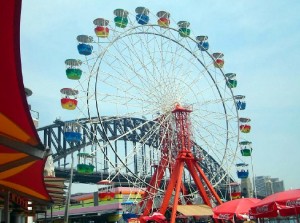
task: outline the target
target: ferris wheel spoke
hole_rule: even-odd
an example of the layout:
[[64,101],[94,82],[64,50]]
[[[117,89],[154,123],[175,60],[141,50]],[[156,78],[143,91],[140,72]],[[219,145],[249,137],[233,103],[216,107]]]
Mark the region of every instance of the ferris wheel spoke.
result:
[[[117,90],[119,90],[125,94],[130,96],[131,97],[136,97],[136,95],[138,95],[140,99],[144,94],[144,98],[147,96],[147,97],[152,96],[154,96],[152,92],[149,89],[149,87],[137,84],[129,80],[125,79],[113,78],[115,79],[108,80],[110,79],[102,80],[102,84],[104,84],[107,86],[112,87],[116,80],[119,80],[120,86]],[[132,90],[134,87],[135,92],[131,93],[130,92],[131,88]],[[98,93],[101,95],[105,95],[105,94],[103,93]],[[135,93],[138,92],[139,94]],[[106,95],[108,95],[110,94],[106,94]],[[123,88],[128,88],[126,89]],[[147,100],[145,99],[142,100]]]
[[[161,127],[157,127],[152,130],[154,131],[150,131],[151,133],[152,134],[148,134],[144,136],[144,137],[139,140],[140,142],[144,142],[148,140],[148,139],[152,137],[153,133],[154,134],[156,135],[156,131]],[[128,154],[127,157],[129,159],[133,158],[136,154],[139,154],[139,149],[137,148],[141,148],[141,147],[137,145],[132,149],[132,153]],[[136,130],[141,127],[143,126],[138,126]],[[122,166],[127,168],[128,162],[127,165]],[[119,166],[118,168],[120,169],[123,168]],[[149,163],[147,163],[147,166],[149,166]],[[145,171],[143,170],[141,169],[141,171]],[[154,125],[153,127],[155,127]]]
[[[216,123],[211,122],[213,121],[206,120],[206,126],[203,122],[203,121],[200,123],[198,123],[196,119],[193,119],[195,126],[201,126],[201,129],[203,130],[195,130],[195,132],[203,136],[200,138],[205,139],[209,139],[212,137],[208,137],[204,135],[206,134],[210,134],[208,135],[217,134],[221,137],[217,137],[213,138],[215,139],[213,144],[214,146],[216,142],[218,146],[219,145],[224,145],[223,148],[219,148],[221,149],[226,148],[226,144],[223,143],[223,141],[220,141],[219,138],[226,137],[227,135],[228,134],[224,135],[223,131],[224,133],[223,127]],[[218,148],[219,147],[213,147],[212,146],[213,150],[217,150]],[[219,132],[221,133],[218,133]]]
[[[136,73],[136,76],[140,79],[138,80],[142,80],[143,81],[141,83],[145,84],[146,83],[146,88],[143,88],[144,91],[148,89],[151,89],[152,86],[147,86],[148,85],[152,83],[154,81],[144,80],[142,79],[145,79],[145,77],[138,74],[140,73],[135,71],[133,67],[130,66],[129,68],[135,72],[133,73]],[[140,89],[137,84],[132,84],[133,87]],[[123,74],[117,71],[117,72],[121,77],[124,76]],[[129,78],[125,79],[127,80],[123,80],[127,82]],[[126,74],[126,71],[124,71],[122,72]],[[117,77],[118,79],[120,78],[118,77]]]
[[[161,69],[161,66],[158,65],[161,64],[161,63],[163,59],[156,49],[155,48],[155,47],[150,49],[149,46],[153,46],[153,44],[150,44],[148,43],[154,41],[151,39],[149,40],[148,38],[147,42],[143,41],[140,37],[140,35],[138,35],[141,45],[142,49],[143,49],[146,51],[142,53],[142,58],[146,61],[144,58],[145,55],[149,56],[148,57],[148,61],[147,63],[143,62],[142,64],[144,65],[143,68],[145,69],[145,73],[148,78],[149,76],[149,80],[151,80],[151,83],[160,82],[162,81],[160,80],[163,74],[164,69]],[[155,38],[153,39],[156,40]]]

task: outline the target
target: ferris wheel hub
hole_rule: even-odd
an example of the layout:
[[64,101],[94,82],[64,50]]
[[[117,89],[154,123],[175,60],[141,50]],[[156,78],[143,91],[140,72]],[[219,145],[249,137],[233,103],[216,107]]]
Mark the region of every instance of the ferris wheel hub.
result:
[[173,109],[172,113],[181,112],[192,112],[192,110],[187,107],[189,106],[182,107],[184,106],[182,106],[178,103],[176,103],[175,106],[174,111]]

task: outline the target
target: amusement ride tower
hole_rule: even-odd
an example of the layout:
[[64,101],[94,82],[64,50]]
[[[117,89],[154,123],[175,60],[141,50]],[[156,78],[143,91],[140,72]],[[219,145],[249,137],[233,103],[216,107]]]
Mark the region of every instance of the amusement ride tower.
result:
[[[162,157],[151,179],[148,187],[144,195],[142,203],[145,201],[145,206],[143,215],[149,216],[153,203],[153,198],[152,194],[155,193],[156,188],[159,188],[162,180],[168,168],[170,173],[170,179],[163,198],[161,207],[159,212],[164,215],[168,208],[171,200],[173,201],[171,218],[169,222],[175,222],[177,206],[180,204],[185,203],[190,205],[193,203],[188,198],[188,192],[182,179],[184,168],[187,168],[191,175],[204,204],[212,207],[211,199],[214,199],[215,203],[221,204],[222,202],[202,169],[198,163],[199,159],[194,156],[191,149],[193,143],[191,139],[192,134],[189,114],[193,111],[178,104],[176,104],[174,110],[172,111],[175,121],[175,130],[176,134],[175,151],[170,151],[168,146],[172,144],[169,137],[164,137]],[[175,155],[175,160],[166,158],[170,152]],[[180,192],[186,198],[185,201],[180,200],[179,196]]]

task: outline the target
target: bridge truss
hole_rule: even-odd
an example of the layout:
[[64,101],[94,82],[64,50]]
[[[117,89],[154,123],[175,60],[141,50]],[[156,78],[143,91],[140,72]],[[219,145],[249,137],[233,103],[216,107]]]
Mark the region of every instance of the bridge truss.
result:
[[[67,142],[64,136],[64,130],[65,122],[56,119],[53,124],[37,129],[39,135],[43,144],[47,147],[51,149],[53,159],[55,166],[55,172],[57,177],[70,178],[70,169],[68,166],[72,153],[84,152],[88,149],[90,153],[94,153],[102,162],[101,164],[97,163],[93,174],[80,174],[74,168],[73,182],[91,184],[95,184],[102,179],[106,179],[111,173],[108,170],[110,166],[106,157],[110,156],[110,163],[113,160],[116,171],[119,165],[123,165],[118,158],[126,156],[127,148],[131,146],[136,146],[152,127],[157,123],[139,118],[125,117],[103,117],[101,122],[96,118],[89,119],[85,118],[76,120],[82,127],[82,140],[78,142]],[[210,181],[213,177],[213,182],[218,182],[215,188],[226,200],[228,184],[234,181],[224,169],[220,168],[219,163],[202,148],[198,145],[194,143],[192,151],[201,150],[201,157],[206,157],[203,159],[199,159],[199,163]],[[138,170],[139,163],[142,162],[143,154],[136,154],[133,158],[133,163],[126,170],[127,174],[120,174],[120,176],[113,179],[124,186],[128,186],[128,180],[133,173],[136,176],[148,172]],[[144,144],[143,153],[154,151],[159,145],[157,134],[148,137]],[[96,150],[92,146],[96,143],[103,145],[101,150]],[[142,178],[150,180],[151,176]],[[107,141],[113,141],[108,146]],[[195,157],[200,155],[195,153]],[[142,124],[142,128],[138,128]],[[156,162],[152,160],[148,162]]]

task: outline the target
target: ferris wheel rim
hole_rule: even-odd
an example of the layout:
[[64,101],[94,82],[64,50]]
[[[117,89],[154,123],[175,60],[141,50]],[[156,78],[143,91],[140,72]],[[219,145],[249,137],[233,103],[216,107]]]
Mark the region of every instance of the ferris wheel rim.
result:
[[[120,38],[121,34],[116,38],[109,44],[104,51],[104,54],[102,51],[102,53],[97,60],[99,59],[100,62],[99,63],[97,70],[99,70],[100,65],[101,63],[102,57],[106,56],[105,55],[106,49],[107,51],[109,47],[114,44],[114,42],[119,40]],[[153,33],[146,33],[148,34],[152,34],[160,36],[166,38],[166,37],[165,36]],[[158,27],[158,25],[143,25],[143,27],[147,26],[151,27],[152,26]],[[182,47],[184,47],[183,45],[173,40],[172,41],[174,42]],[[213,57],[213,55],[206,51],[205,51],[212,59]],[[101,115],[98,109],[97,109],[98,118],[99,117],[101,117]],[[204,66],[202,62],[195,56],[195,59],[196,57],[201,65]],[[224,72],[221,70],[223,69],[219,69],[224,77],[225,77]],[[208,72],[212,80],[214,80],[214,79],[210,73],[208,70]],[[137,27],[133,27],[130,29],[135,29],[142,26],[135,26]],[[98,79],[95,84],[95,91],[97,91],[97,87],[96,87]],[[223,107],[226,114],[226,109],[223,101]],[[168,29],[172,29],[174,31],[179,32],[173,28],[169,27]],[[131,35],[138,34],[140,33],[131,33],[127,35]],[[98,104],[97,106],[98,100],[96,99],[96,107],[98,108]],[[195,42],[196,44],[196,40],[192,39],[193,38],[187,37],[189,38]],[[215,86],[219,91],[218,86],[215,82]],[[227,126],[228,129],[228,120],[226,120]],[[233,93],[231,89],[230,90],[233,97]],[[97,72],[97,76],[96,80],[98,77],[98,71]],[[139,34],[145,34],[145,32],[141,33]],[[221,98],[223,97],[221,96],[223,95],[219,94]],[[123,38],[126,36],[122,36],[121,38]],[[95,94],[97,98],[97,93],[95,93]],[[237,108],[236,110],[236,111],[238,115]],[[171,40],[172,39],[167,38],[167,39]],[[112,145],[109,146],[113,147]],[[119,160],[121,161],[120,157]],[[190,52],[191,54],[193,53],[191,52]],[[227,117],[226,115],[225,117]],[[224,177],[226,177],[225,175]],[[187,50],[188,52],[188,49]],[[228,139],[228,136],[227,137]]]

